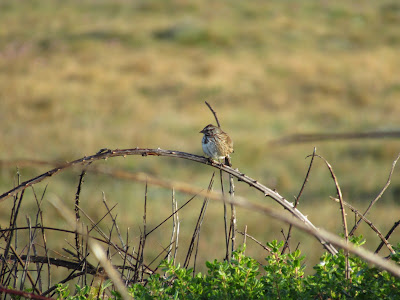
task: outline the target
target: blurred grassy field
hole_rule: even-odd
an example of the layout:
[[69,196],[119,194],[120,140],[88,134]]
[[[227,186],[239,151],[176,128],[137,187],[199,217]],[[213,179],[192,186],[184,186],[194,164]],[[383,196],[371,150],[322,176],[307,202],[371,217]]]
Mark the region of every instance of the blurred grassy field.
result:
[[[208,100],[217,112],[223,127],[235,142],[234,166],[292,200],[301,187],[309,162],[305,157],[313,152],[313,147],[332,164],[342,188],[345,200],[364,210],[386,182],[392,162],[400,151],[399,140],[334,141],[281,146],[271,145],[270,141],[289,134],[399,129],[400,108],[400,4],[396,1],[364,1],[355,3],[347,1],[235,1],[225,2],[203,1],[194,3],[183,1],[93,1],[10,1],[0,0],[0,137],[0,160],[27,158],[31,159],[68,161],[97,152],[101,148],[157,147],[202,154],[200,129],[215,120],[203,101]],[[91,175],[85,183],[84,192],[89,210],[96,214],[103,189],[111,203],[119,203],[117,209],[122,225],[137,229],[141,221],[144,186]],[[337,205],[330,202],[329,195],[335,196],[335,189],[327,169],[321,161],[316,161],[300,206],[317,226],[340,232],[341,228]],[[187,162],[164,158],[131,157],[107,161],[107,165],[148,173],[163,178],[173,178],[206,187],[211,174],[210,168]],[[384,234],[399,217],[400,171],[394,171],[391,186],[369,216]],[[202,258],[212,259],[223,252],[221,206],[213,203],[206,220]],[[248,232],[263,241],[282,238],[279,232],[284,225],[265,218],[258,219],[246,212],[239,212],[239,228],[249,225]],[[49,190],[65,199],[73,199],[79,173],[73,172],[50,180]],[[170,192],[154,187],[149,195],[154,219],[160,219],[170,211]],[[4,192],[14,186],[15,168],[1,167],[0,187]],[[182,240],[189,234],[198,212],[198,205],[184,212]],[[255,201],[265,201],[261,196],[237,183],[237,193]],[[21,168],[22,181],[49,168]],[[316,242],[298,234],[304,250],[320,249]],[[7,224],[9,210],[6,203],[1,203],[0,224]],[[366,234],[373,250],[377,239],[363,226],[359,232]],[[165,246],[162,234],[153,241],[158,247]],[[180,204],[188,197],[180,195]],[[392,239],[399,241],[399,234]]]

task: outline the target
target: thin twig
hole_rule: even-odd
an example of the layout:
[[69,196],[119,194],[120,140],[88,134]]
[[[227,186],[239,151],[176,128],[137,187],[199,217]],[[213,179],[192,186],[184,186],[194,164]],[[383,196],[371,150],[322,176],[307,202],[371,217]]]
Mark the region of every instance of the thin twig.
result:
[[172,217],[190,202],[198,195],[196,195],[192,197],[186,202],[178,209],[177,209],[175,213],[173,213],[170,215],[165,219],[161,222],[155,227],[146,234],[146,237],[156,230],[157,229]]
[[216,113],[212,108],[210,104],[206,101],[205,102],[205,103],[209,108],[213,114],[215,118],[216,122],[218,126],[219,128],[220,126],[220,124]]
[[[173,217],[172,220],[172,227],[170,243],[170,247],[168,251],[168,256],[167,261],[170,262],[172,250],[173,245],[176,240],[176,225],[177,227],[176,220],[176,215],[177,209],[175,209],[176,205],[175,192],[173,188],[172,190],[172,200],[171,198],[172,204],[172,213]],[[174,265],[177,262],[173,261]]]
[[[90,240],[88,236],[86,236],[88,242],[93,254],[99,261],[105,270],[108,275],[112,280],[114,285],[121,295],[124,300],[131,299],[120,277],[120,274],[116,270],[111,264],[111,263],[107,258],[104,251],[98,243],[94,240]],[[63,216],[70,226],[75,226],[74,218],[73,214],[65,207],[59,199],[54,197],[51,202],[55,207],[59,213],[59,214]]]
[[[232,204],[231,203],[231,216],[230,225],[231,251],[232,254],[235,249],[236,231],[237,224],[236,211],[236,207]],[[233,177],[230,173],[229,176],[229,182],[230,186],[229,193],[231,198],[233,198],[235,193],[234,191],[235,189]],[[229,155],[225,158],[226,164],[230,167],[232,167],[231,160],[229,156]]]
[[[12,228],[16,227],[16,222],[17,218],[20,208],[24,194],[25,189],[24,191],[23,189],[22,191],[19,198],[15,194],[13,210],[10,219],[10,228]],[[3,276],[8,266],[6,260],[9,254],[10,248],[11,246],[12,248],[12,242],[14,234],[14,230],[9,233],[9,234],[7,238],[7,242],[6,246],[4,250],[4,259],[2,263],[2,266],[0,274]],[[3,280],[2,284],[4,285],[7,283]],[[17,233],[17,231],[15,231],[15,236]]]
[[[96,223],[95,223],[85,211],[81,210],[81,211],[85,216],[92,224],[92,229],[88,231],[88,233],[92,231],[91,230],[95,229],[105,240],[106,238],[106,243],[108,246],[112,246],[123,259],[122,253],[123,255],[124,251],[124,250],[120,248],[120,247],[110,240],[110,238],[100,229],[98,225],[100,221]],[[107,214],[101,218],[101,220],[104,219],[107,215]],[[115,204],[111,209],[110,211],[116,206]],[[96,238],[91,238],[94,239]]]
[[[227,221],[227,206],[225,202],[223,202],[224,221],[225,237],[225,245],[226,249],[225,258],[226,261],[229,261],[229,256],[230,258],[229,251],[229,235]],[[221,194],[224,198],[225,197],[224,194],[223,175],[222,177],[223,173],[221,169],[220,171],[220,176]]]
[[[80,220],[79,208],[80,204],[80,193],[81,193],[84,176],[86,175],[86,171],[84,168],[81,173],[79,179],[79,181],[77,189],[75,196],[75,204],[74,208],[76,220],[78,223]],[[78,230],[75,235],[75,242],[78,256],[80,260],[82,256],[81,249],[80,238],[78,232]]]
[[[335,234],[329,232],[323,229],[318,229],[309,227],[303,222],[289,215],[277,211],[267,206],[250,202],[241,197],[235,197],[235,199],[225,199],[228,203],[233,203],[237,206],[265,215],[267,215],[287,223],[292,224],[297,228],[309,234],[315,235],[327,241],[333,245],[339,247],[356,255],[363,259],[367,262],[387,271],[391,274],[399,278],[400,278],[400,268],[396,263],[387,260],[376,255],[369,251],[365,250],[361,247],[356,247],[352,244],[344,241]],[[224,201],[222,198],[216,199],[210,196],[210,199],[215,200]]]
[[[25,268],[25,264],[26,265],[22,259],[20,257],[12,245],[10,245],[10,248],[13,253],[13,254],[17,259],[17,260],[22,267]],[[26,274],[29,280],[32,285],[32,287],[37,294],[41,294],[41,293],[35,285],[34,282],[33,278],[28,270],[26,270]]]
[[140,257],[143,250],[143,237],[142,239],[143,234],[144,233],[140,232],[140,237],[141,237],[139,242],[138,253],[138,258],[136,261],[133,279],[132,280],[133,283],[137,283],[139,279],[140,273]]
[[[193,271],[193,275],[195,275],[196,269],[197,258],[199,247],[200,235],[200,231],[205,215],[208,205],[209,199],[207,198],[206,197],[204,203],[203,201],[202,214],[201,219],[198,228],[197,239],[195,255],[194,262]],[[211,190],[214,182],[214,175],[215,173],[213,172],[212,178],[211,178],[209,186],[209,190]]]
[[[366,215],[374,204],[381,198],[383,194],[386,190],[390,184],[392,175],[394,171],[395,165],[396,167],[397,162],[400,158],[400,152],[397,157],[392,164],[392,166],[389,174],[388,179],[385,185],[381,191],[376,198],[371,201],[368,207],[364,213],[363,212],[363,216],[367,216]],[[357,222],[352,229],[349,234],[351,236],[353,235],[355,231],[358,227],[362,220],[361,217]]]
[[[315,157],[316,151],[316,147],[314,147],[313,152],[311,156],[311,159],[306,175],[301,188],[296,198],[295,199],[295,203],[294,208],[297,208],[299,201],[300,198],[305,188],[305,186],[308,181],[308,180],[313,162]],[[292,225],[289,225],[288,233],[287,234],[287,238],[285,239],[285,243],[281,252],[281,254],[284,254],[286,249],[289,247],[289,241],[291,237],[291,235]]]
[[[243,247],[246,247],[247,237],[247,225],[245,225],[244,228],[243,243]],[[244,252],[243,254],[245,254]]]
[[[121,243],[121,246],[124,250],[126,246],[126,245],[123,240],[119,227],[116,220],[117,216],[114,217],[111,212],[110,208],[108,206],[105,194],[106,193],[102,192],[102,197],[103,203],[105,206],[107,210],[107,213],[110,217],[112,221],[113,226],[115,226],[117,233],[119,239]],[[114,205],[113,209],[115,207]]]
[[[27,222],[29,229],[29,239],[27,253],[27,257],[30,257],[30,255],[34,238],[32,231],[32,229],[31,220],[29,216],[26,216]],[[29,265],[30,263],[29,258],[28,261],[27,259],[23,265],[22,264],[23,268],[20,283],[20,290],[24,290],[25,281],[28,270]],[[35,290],[38,291],[38,294],[41,294],[40,290],[36,287],[36,284],[31,281],[32,284]]]
[[141,278],[143,278],[144,272],[144,268],[143,264],[144,258],[144,250],[146,242],[147,232],[146,234],[147,228],[146,222],[147,214],[147,201],[148,189],[148,185],[146,182],[145,189],[144,205],[143,222],[143,238],[142,236],[143,241],[143,245],[142,249],[143,249],[140,256],[140,263],[139,267],[141,268]]
[[[342,221],[345,239],[346,243],[348,243],[348,231],[347,222],[344,204],[342,193],[336,176],[334,172],[332,167],[326,159],[319,155],[315,155],[320,158],[324,161],[327,166],[329,170],[335,185],[336,189],[339,199],[341,213],[342,217]],[[346,265],[345,272],[345,276],[347,280],[350,278],[349,267],[350,269],[349,260],[349,253],[345,249]]]
[[[265,250],[269,252],[270,254],[272,250],[268,247],[264,245],[259,241],[252,236],[246,233],[247,232],[242,232],[238,230],[237,229],[237,233],[238,233],[244,236],[248,237],[255,242]],[[246,227],[247,229],[247,226]]]
[[[368,224],[373,231],[378,235],[382,242],[382,245],[385,244],[389,250],[390,252],[394,254],[395,252],[391,245],[378,229],[375,226],[372,222],[363,216],[363,214],[358,211],[358,210],[348,203],[344,201],[343,200],[343,204],[347,207],[353,212],[355,213],[355,215],[361,217],[364,222]],[[333,200],[337,202],[341,201],[340,200],[336,198],[332,197],[329,197]]]
[[[176,237],[174,245],[174,254],[173,258],[174,262],[174,265],[176,265],[176,259],[178,251],[179,245],[179,241],[180,227],[180,223],[178,211],[175,215],[176,221]],[[175,212],[177,209],[177,201],[175,201]]]
[[[189,245],[188,250],[183,266],[184,268],[188,268],[191,256],[194,248],[194,244],[197,237],[197,246],[198,246],[200,231],[202,223],[208,203],[208,198],[206,197],[205,196],[202,207],[200,211],[194,231],[192,235],[191,241]],[[208,187],[208,191],[211,191],[214,181],[215,172],[213,172]],[[194,266],[194,271],[195,269],[196,261],[196,257],[195,259]]]
[[[49,230],[54,231],[68,233],[73,234],[76,232],[73,230],[69,230],[44,226],[32,226],[32,228],[36,228],[45,230]],[[17,228],[9,229],[0,229],[0,233],[10,231],[25,230],[29,230],[29,227],[15,227]],[[106,236],[106,240],[104,240],[100,238],[91,236],[91,239],[93,239],[101,243],[108,244],[113,242],[109,241],[107,237]],[[123,249],[118,246],[114,244],[113,245],[117,252],[124,252],[124,249]],[[133,255],[129,255],[131,259],[137,260],[137,258]],[[76,254],[72,252],[69,253],[75,257],[76,257]],[[152,272],[152,269],[151,271],[147,265],[146,268],[147,269]],[[51,262],[52,258],[49,258],[50,262]],[[85,233],[86,235],[89,233]],[[50,263],[53,264],[55,264],[54,263]]]
[[[391,235],[394,231],[400,224],[400,220],[396,222],[395,222],[391,229],[388,232],[385,237],[385,240],[388,241]],[[376,250],[375,253],[376,254],[380,251],[384,243],[383,239],[382,241]]]
[[[38,208],[38,213],[36,222],[37,226],[40,218],[40,222],[41,226],[39,228],[41,229],[41,233],[43,241],[43,245],[46,257],[48,258],[48,260],[46,264],[47,266],[47,275],[48,289],[51,285],[51,270],[49,262],[49,251],[47,245],[47,241],[44,228],[43,227],[44,225],[43,212],[41,208],[42,203],[47,190],[48,185],[47,184],[42,194],[40,201],[39,202],[37,198],[35,193],[35,197]],[[40,285],[40,290],[42,290],[41,283]],[[42,262],[42,266],[46,265]],[[38,278],[40,279],[40,275]]]
[[[224,202],[224,221],[225,227],[226,249],[226,260],[229,260],[230,255],[229,254],[229,239],[231,242],[231,254],[235,249],[235,242],[236,222],[237,224],[236,215],[236,211],[234,205],[231,205],[231,217],[230,221],[229,232],[227,226],[227,212],[226,205]],[[234,184],[232,175],[229,175],[229,180],[230,186],[229,193],[231,197],[234,197]],[[213,114],[217,123],[218,127],[221,127],[217,115],[216,111],[214,111],[210,104],[206,100],[205,103],[209,108]],[[231,159],[230,159],[229,155],[225,157],[225,164],[230,167],[232,167]],[[222,170],[220,174],[222,194],[224,194],[223,185],[222,174]]]
[[[226,259],[229,259],[229,238],[231,242],[231,254],[235,249],[235,242],[236,222],[237,224],[236,215],[236,210],[234,206],[235,205],[231,205],[231,216],[229,234],[228,233],[227,227],[226,212],[226,206],[224,203],[224,219],[225,223],[226,245],[227,249],[226,254]],[[229,175],[229,180],[230,186],[229,193],[231,197],[234,197],[234,184],[232,175]],[[210,104],[206,101],[205,102],[206,104],[209,108],[213,114],[217,123],[218,127],[221,127],[217,115],[216,111],[214,111]],[[229,154],[225,159],[225,164],[229,166],[230,167],[232,167],[231,158],[230,160]],[[222,184],[222,172],[221,175],[221,186]]]

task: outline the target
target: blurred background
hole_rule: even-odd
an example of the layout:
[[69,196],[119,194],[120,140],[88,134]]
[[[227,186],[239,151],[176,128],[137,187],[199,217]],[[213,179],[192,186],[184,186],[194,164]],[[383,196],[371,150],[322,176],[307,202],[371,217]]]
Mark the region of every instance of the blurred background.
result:
[[[301,188],[310,160],[305,158],[315,149],[332,164],[345,200],[363,211],[385,185],[393,162],[400,151],[400,141],[395,139],[334,140],[330,141],[279,145],[270,141],[299,133],[341,133],[399,129],[400,102],[400,3],[396,1],[238,1],[170,1],[152,0],[12,1],[0,0],[0,158],[3,162],[24,159],[65,162],[96,153],[100,148],[157,148],[178,150],[202,155],[200,129],[216,121],[204,102],[208,101],[218,113],[222,127],[234,140],[233,166],[293,201]],[[123,233],[130,226],[133,243],[138,241],[143,211],[144,185],[91,174],[86,177],[81,197],[82,205],[95,220],[107,212],[101,209],[102,191],[115,208]],[[298,208],[316,225],[341,234],[342,229],[339,205],[328,199],[337,193],[328,171],[322,160],[316,160]],[[187,182],[206,188],[213,170],[207,166],[165,157],[128,157],[111,159],[97,164]],[[200,245],[201,260],[224,257],[222,204],[212,203],[208,208]],[[400,171],[395,170],[390,186],[368,216],[384,235],[399,218]],[[55,226],[60,222],[46,202],[46,194],[56,194],[72,207],[80,170],[70,170],[34,187],[38,195],[47,187],[44,203],[48,223]],[[283,240],[281,229],[288,230],[286,225],[260,215],[238,210],[238,230],[248,226],[248,232],[264,243],[273,239]],[[148,194],[148,227],[153,226],[171,213],[171,191],[150,186]],[[22,182],[47,170],[52,166],[28,166],[15,162],[1,166],[0,185],[2,193],[12,188],[17,182],[17,166]],[[190,239],[202,202],[199,198],[181,212],[181,249]],[[307,256],[307,264],[314,263],[323,250],[318,242],[294,230],[293,249],[300,241],[300,248]],[[168,223],[145,245],[157,252],[168,245],[171,227]],[[273,202],[237,182],[236,193],[251,200],[277,207]],[[380,240],[364,225],[355,233],[367,236],[367,247],[374,251]],[[0,203],[0,226],[8,225],[12,199]],[[22,218],[37,206],[30,188],[25,195]],[[263,258],[266,254],[249,242],[248,254]],[[178,203],[183,204],[190,196],[177,194]],[[354,224],[354,216],[348,211],[349,228]],[[392,243],[399,242],[400,233],[394,233]]]

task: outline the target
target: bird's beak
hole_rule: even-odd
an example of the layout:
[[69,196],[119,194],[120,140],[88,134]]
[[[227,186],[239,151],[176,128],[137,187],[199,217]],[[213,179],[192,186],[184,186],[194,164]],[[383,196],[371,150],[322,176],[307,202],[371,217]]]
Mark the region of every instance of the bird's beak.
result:
[[204,133],[204,129],[199,132],[200,133]]

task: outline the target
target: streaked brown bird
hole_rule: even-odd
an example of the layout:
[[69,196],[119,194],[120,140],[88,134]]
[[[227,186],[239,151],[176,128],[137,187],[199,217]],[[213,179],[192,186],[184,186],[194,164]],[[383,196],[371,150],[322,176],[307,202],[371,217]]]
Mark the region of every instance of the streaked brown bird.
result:
[[216,160],[221,160],[233,152],[233,142],[229,135],[222,130],[222,129],[211,124],[209,124],[202,130],[199,132],[204,134],[202,141],[202,147],[205,154],[209,157]]

